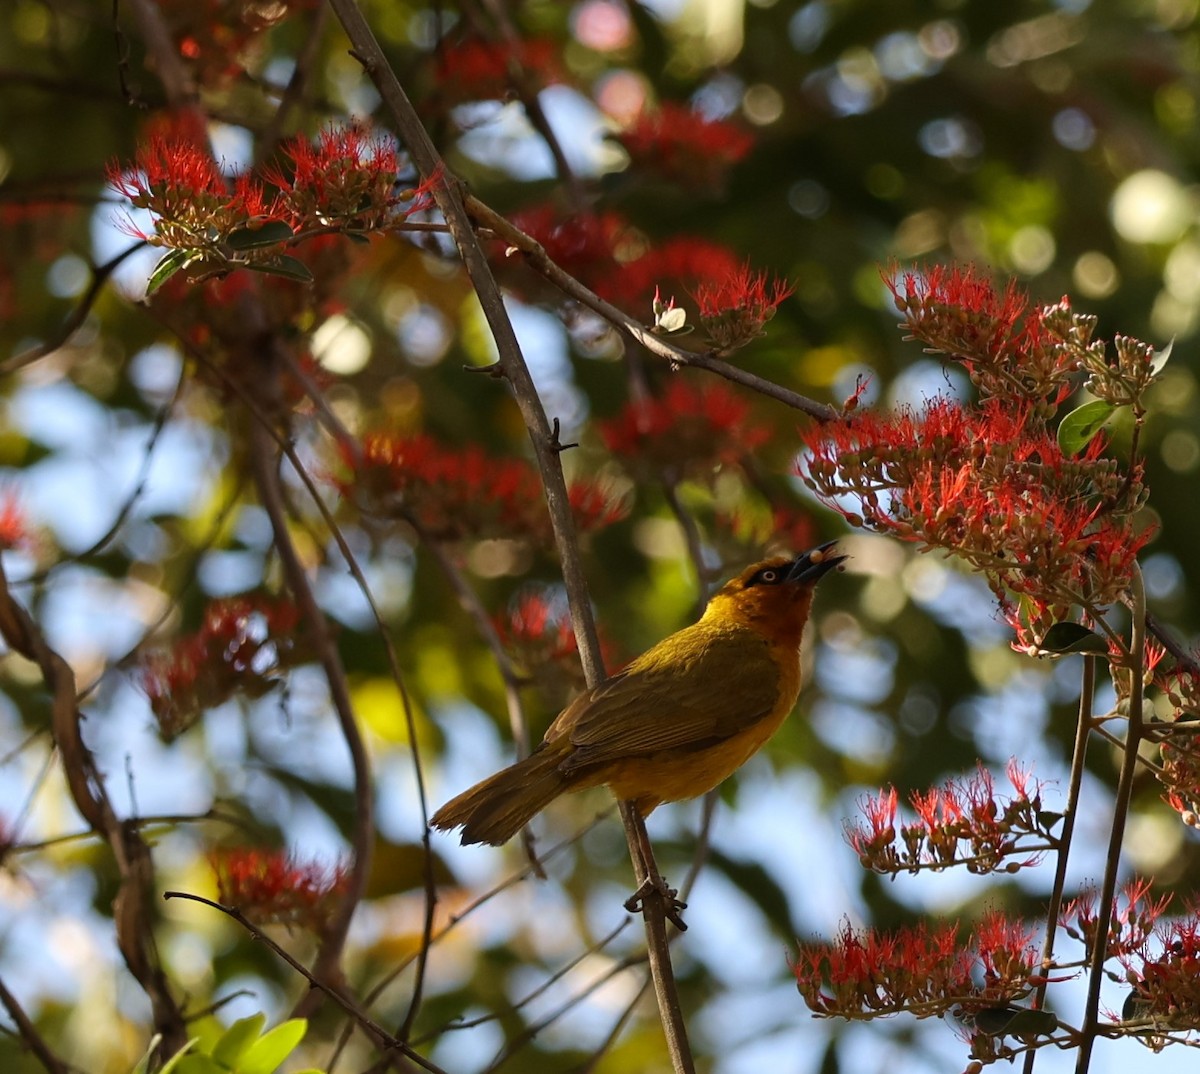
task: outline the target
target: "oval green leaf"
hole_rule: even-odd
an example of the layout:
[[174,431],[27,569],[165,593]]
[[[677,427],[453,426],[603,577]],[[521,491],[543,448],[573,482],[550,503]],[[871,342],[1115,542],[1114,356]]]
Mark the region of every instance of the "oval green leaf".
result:
[[227,236],[226,243],[233,250],[250,250],[272,245],[289,240],[293,237],[294,231],[286,222],[271,219],[258,227],[247,227],[236,229]]
[[1057,437],[1059,445],[1064,454],[1069,457],[1075,456],[1091,441],[1113,414],[1117,408],[1112,404],[1099,399],[1080,406],[1064,417],[1059,426]]
[[191,251],[175,249],[168,252],[157,262],[148,279],[146,290],[147,297],[152,295],[176,273],[188,265],[193,256]]
[[302,1040],[307,1030],[307,1021],[303,1019],[292,1019],[274,1028],[255,1042],[245,1054],[235,1069],[236,1074],[272,1074]]
[[1074,653],[1108,654],[1108,642],[1095,632],[1077,623],[1071,622],[1060,622],[1052,625],[1046,632],[1039,644],[1039,649],[1044,653],[1055,655],[1062,655]]
[[274,275],[304,283],[312,282],[314,278],[311,272],[305,264],[296,258],[286,255],[263,262],[246,262],[243,267],[266,274]]
[[1049,1011],[1010,1006],[985,1009],[977,1013],[973,1020],[975,1027],[981,1032],[990,1036],[1010,1035],[1014,1036],[1047,1035],[1053,1033],[1058,1024],[1056,1016]]
[[258,1040],[266,1021],[266,1014],[258,1013],[241,1019],[232,1024],[218,1040],[212,1050],[212,1057],[218,1062],[229,1068],[236,1068],[238,1061],[254,1041]]
[[1161,372],[1169,359],[1174,345],[1174,337],[1164,348],[1155,352],[1151,363],[1151,371],[1156,375]]

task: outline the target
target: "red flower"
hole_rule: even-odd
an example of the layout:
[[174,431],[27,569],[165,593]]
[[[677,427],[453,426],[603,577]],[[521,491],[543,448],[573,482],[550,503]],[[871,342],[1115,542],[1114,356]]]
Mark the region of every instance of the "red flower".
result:
[[533,88],[539,89],[561,79],[557,44],[549,39],[532,38],[513,44],[472,39],[440,46],[433,60],[440,97],[449,107],[463,102],[509,98],[518,76],[530,79]]
[[160,245],[186,247],[206,246],[211,243],[210,230],[223,230],[228,224],[226,209],[230,197],[227,184],[211,155],[199,144],[188,137],[170,141],[156,135],[138,149],[132,171],[113,163],[107,169],[108,182],[136,207],[150,210],[157,218],[155,235],[146,235],[129,222],[126,229],[135,236]]
[[397,177],[403,166],[396,146],[391,139],[358,123],[325,128],[314,141],[297,137],[282,148],[291,165],[286,171],[277,165],[264,169],[264,178],[279,189],[281,202],[289,212],[296,231],[334,228],[364,232],[387,227],[413,212],[424,210],[432,204],[430,193],[434,185],[442,179],[440,173],[411,189],[403,189]]
[[729,168],[745,157],[754,144],[753,136],[728,121],[706,119],[691,109],[673,102],[665,102],[656,110],[643,110],[631,124],[614,136],[625,148],[638,172],[653,171],[672,181],[693,189],[719,189]]
[[920,1018],[954,1013],[961,1017],[1026,997],[1031,991],[1029,977],[1039,953],[1032,945],[1032,931],[995,913],[986,916],[975,931],[961,942],[957,924],[931,928],[924,923],[890,933],[853,929],[847,922],[835,942],[803,945],[793,966],[799,991],[810,1009],[819,1017],[872,1018],[906,1011]]
[[1078,457],[1067,457],[1036,412],[1036,404],[990,397],[972,409],[942,397],[932,400],[921,414],[907,409],[885,416],[861,411],[803,434],[812,454],[799,465],[801,476],[818,497],[857,525],[865,525],[956,554],[985,574],[1007,612],[1023,615],[1040,608],[1050,621],[1067,616],[1073,603],[1092,608],[1114,602],[1125,591],[1136,554],[1152,537],[1152,530],[1135,530],[1131,512],[1117,507],[1141,492],[1140,472],[1131,480],[1098,456],[1104,444],[1095,438]]
[[633,401],[616,417],[600,424],[601,435],[610,451],[623,457],[629,466],[658,474],[678,472],[684,469],[709,474],[715,466],[735,463],[769,439],[769,430],[749,423],[750,405],[729,389],[711,382],[697,389],[684,379],[671,379],[662,397]]
[[630,227],[623,217],[614,212],[594,213],[586,212],[565,216],[552,206],[544,205],[520,211],[512,215],[512,223],[539,243],[553,262],[602,297],[612,297],[611,282],[620,271],[616,252]]
[[618,275],[602,284],[604,291],[597,291],[628,310],[643,311],[650,308],[654,291],[660,287],[669,293],[685,290],[693,291],[703,285],[729,277],[739,271],[740,260],[729,248],[702,238],[678,236],[651,247],[639,256],[624,263]]
[[216,876],[220,903],[237,909],[255,924],[279,923],[309,928],[320,933],[340,900],[345,897],[349,876],[342,864],[330,866],[315,862],[305,862],[288,853],[247,847],[219,851],[209,857]]
[[[362,461],[354,484],[378,510],[408,514],[432,538],[447,541],[495,537],[547,539],[549,523],[540,481],[533,467],[523,460],[494,458],[476,444],[461,448],[444,446],[427,436],[396,437],[386,434],[369,434],[363,441]],[[580,528],[587,530],[609,525],[625,513],[603,486],[590,480],[570,483],[568,491]]]
[[714,345],[723,350],[736,349],[761,335],[767,322],[773,318],[778,307],[794,290],[784,281],[774,280],[769,283],[765,273],[755,272],[746,264],[726,276],[701,284],[694,294],[700,313],[701,325]]
[[1132,1019],[1146,1019],[1158,1026],[1179,1030],[1200,1029],[1200,915],[1200,907],[1193,903],[1186,908],[1186,916],[1155,926],[1153,943],[1138,951],[1120,955],[1128,978],[1134,990],[1126,1004],[1126,1016]]
[[25,545],[29,539],[29,531],[26,517],[18,497],[11,489],[0,492],[0,549],[13,549]]
[[1016,794],[1012,797],[996,796],[991,775],[981,764],[970,779],[910,794],[909,803],[917,820],[901,825],[899,846],[895,842],[896,790],[891,788],[859,801],[863,819],[846,825],[846,837],[864,867],[885,874],[945,868],[961,863],[971,872],[982,874],[1000,870],[1011,872],[1037,862],[1052,838],[1053,821],[1042,818],[1039,783],[1011,762],[1007,772]]
[[173,646],[148,653],[141,659],[141,684],[148,697],[163,737],[170,741],[192,725],[205,709],[217,706],[237,694],[258,698],[277,686],[285,670],[305,658],[296,635],[300,620],[298,609],[290,602],[253,595],[217,599],[207,605],[199,631],[179,639]]
[[898,800],[897,790],[893,787],[879,792],[877,796],[865,796],[858,801],[864,820],[852,825],[846,824],[846,840],[858,855],[862,864],[869,869],[879,853],[889,851],[896,835],[895,822]]
[[[1122,958],[1144,952],[1172,898],[1170,894],[1154,899],[1150,897],[1151,883],[1145,879],[1135,879],[1128,882],[1118,897],[1114,899],[1108,916],[1106,952],[1109,957]],[[1067,903],[1060,914],[1059,923],[1070,936],[1083,942],[1089,953],[1094,947],[1101,925],[1096,892],[1090,891]]]

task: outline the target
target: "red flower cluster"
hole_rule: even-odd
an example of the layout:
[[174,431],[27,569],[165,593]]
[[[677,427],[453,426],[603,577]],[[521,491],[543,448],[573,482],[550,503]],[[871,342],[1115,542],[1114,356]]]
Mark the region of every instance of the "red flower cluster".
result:
[[348,874],[343,864],[329,866],[315,862],[305,862],[286,852],[244,847],[215,852],[209,858],[216,876],[220,903],[238,910],[252,923],[306,927],[319,934],[347,890]]
[[600,424],[601,435],[609,450],[622,457],[628,466],[654,475],[692,473],[709,476],[715,467],[736,463],[769,438],[768,429],[750,424],[751,407],[745,400],[720,384],[708,382],[697,388],[684,379],[673,378],[661,397],[632,401],[618,416]]
[[200,630],[177,641],[171,648],[145,654],[141,662],[141,682],[164,738],[171,741],[194,723],[204,710],[220,704],[238,693],[251,698],[261,696],[277,686],[284,671],[304,659],[296,634],[300,621],[299,610],[289,602],[253,594],[214,600],[206,608]]
[[552,261],[604,299],[631,311],[649,310],[657,288],[668,294],[731,278],[740,271],[741,262],[728,248],[701,238],[675,237],[651,248],[646,238],[616,212],[564,215],[550,205],[535,207],[513,214],[512,223],[538,242]]
[[[428,436],[398,437],[378,432],[364,438],[361,464],[356,475],[356,487],[378,511],[410,516],[432,538],[445,541],[494,537],[548,539],[550,523],[535,468],[523,460],[496,458],[474,444],[463,448],[444,446]],[[578,527],[586,531],[602,528],[624,517],[625,507],[614,499],[602,483],[578,479],[567,486]]]
[[753,271],[747,264],[725,277],[701,284],[694,294],[700,313],[700,323],[708,338],[718,349],[728,351],[740,348],[763,334],[766,323],[773,318],[778,307],[794,290],[785,281],[775,280],[768,283],[767,274]]
[[1073,312],[1066,296],[1057,304],[1030,309],[1027,297],[1011,281],[1002,294],[972,268],[934,266],[922,274],[884,277],[904,318],[902,327],[931,351],[945,354],[963,364],[982,395],[1035,402],[1035,411],[1045,418],[1071,393],[1073,375],[1083,369],[1088,375],[1087,390],[1114,406],[1131,406],[1140,412],[1142,395],[1157,374],[1159,365],[1153,347],[1128,337],[1116,337],[1112,357],[1102,342],[1092,340],[1096,317]]
[[629,154],[633,167],[640,172],[652,172],[692,190],[719,190],[730,167],[743,159],[754,145],[754,138],[735,124],[720,120],[708,120],[691,109],[673,102],[664,102],[657,110],[643,110],[631,124],[613,136]]
[[1161,769],[1156,773],[1165,790],[1163,798],[1180,816],[1184,823],[1193,828],[1200,828],[1200,740],[1193,730],[1183,734],[1178,734],[1164,739],[1160,745]]
[[[1114,899],[1107,922],[1106,954],[1110,957],[1122,958],[1144,952],[1154,935],[1159,921],[1171,901],[1171,895],[1166,895],[1153,900],[1150,896],[1150,880],[1142,879],[1129,881],[1118,899]],[[1060,915],[1059,924],[1069,936],[1082,942],[1090,955],[1094,948],[1101,924],[1096,891],[1091,891],[1065,904]]]
[[792,967],[801,996],[816,1016],[868,1019],[907,1011],[919,1018],[953,1013],[962,1018],[1026,997],[1032,989],[1030,977],[1040,956],[1032,942],[1034,931],[993,911],[963,940],[957,923],[934,928],[924,923],[890,933],[873,930],[855,930],[847,922],[834,942],[803,945]]
[[1192,904],[1186,917],[1159,924],[1155,930],[1156,945],[1120,957],[1133,990],[1125,1006],[1125,1018],[1147,1020],[1158,1028],[1173,1030],[1200,1030],[1200,908]]
[[[944,787],[910,794],[909,802],[917,820],[901,825],[899,843],[896,839],[897,792],[893,787],[860,801],[863,818],[846,826],[846,837],[864,867],[883,874],[915,873],[923,869],[940,870],[962,863],[972,873],[982,874],[1000,870],[1011,872],[1037,863],[1053,841],[1052,828],[1059,817],[1042,812],[1039,784],[1011,761],[1006,774],[1016,793],[1012,798],[996,797],[991,774],[981,765],[973,777],[963,782],[948,782]],[[1006,860],[1017,854],[1026,856],[1021,860]]]
[[431,207],[431,191],[441,177],[436,176],[412,189],[401,188],[397,177],[403,166],[394,141],[357,124],[323,130],[314,142],[296,138],[282,148],[291,165],[287,170],[277,166],[264,169],[263,178],[279,190],[278,197],[268,201],[261,185],[251,180],[242,200],[252,221],[266,217],[286,220],[295,231],[336,229],[340,231],[368,232],[388,227],[409,214]]
[[516,78],[530,78],[536,90],[562,79],[557,44],[550,39],[530,38],[513,44],[470,39],[440,46],[434,58],[434,69],[440,99],[448,108],[466,102],[508,99],[512,94]]
[[1033,411],[1033,406],[991,397],[970,408],[939,396],[920,414],[906,408],[887,416],[863,411],[810,430],[803,436],[811,454],[799,464],[799,474],[821,501],[842,513],[853,525],[865,525],[927,546],[944,548],[984,573],[1006,612],[1033,645],[1051,623],[1067,616],[1071,604],[1093,609],[1116,601],[1126,589],[1135,558],[1154,533],[1135,529],[1132,512],[1145,494],[1138,474],[1121,475],[1115,462],[1099,458],[1102,443],[1094,437],[1079,457],[1068,457]]
[[357,124],[323,131],[314,143],[299,137],[283,147],[290,167],[269,166],[259,176],[248,172],[228,181],[205,148],[194,137],[153,135],[138,151],[132,169],[113,163],[107,171],[110,184],[136,207],[149,210],[154,215],[154,231],[148,235],[129,222],[128,231],[149,243],[176,251],[175,268],[190,268],[193,275],[211,275],[245,267],[303,280],[311,278],[305,265],[281,253],[285,247],[311,236],[333,232],[363,234],[397,225],[413,212],[428,209],[438,176],[407,190],[396,178],[403,167],[394,144]]

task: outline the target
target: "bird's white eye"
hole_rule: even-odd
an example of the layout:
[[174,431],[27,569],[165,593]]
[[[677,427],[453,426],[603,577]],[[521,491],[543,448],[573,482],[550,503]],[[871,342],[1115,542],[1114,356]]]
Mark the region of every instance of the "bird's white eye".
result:
[[775,583],[778,579],[778,572],[772,569],[768,569],[760,573],[759,577],[760,581],[768,584]]

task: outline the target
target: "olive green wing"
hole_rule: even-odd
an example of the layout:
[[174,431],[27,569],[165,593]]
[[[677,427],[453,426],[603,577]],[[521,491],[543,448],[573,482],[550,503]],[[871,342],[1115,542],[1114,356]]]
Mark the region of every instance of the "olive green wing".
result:
[[762,637],[749,629],[715,633],[692,628],[682,631],[645,653],[625,670],[578,699],[561,714],[546,734],[547,739],[567,736],[574,747],[562,764],[565,771],[663,751],[701,749],[736,735],[773,711],[779,699],[779,672]]

